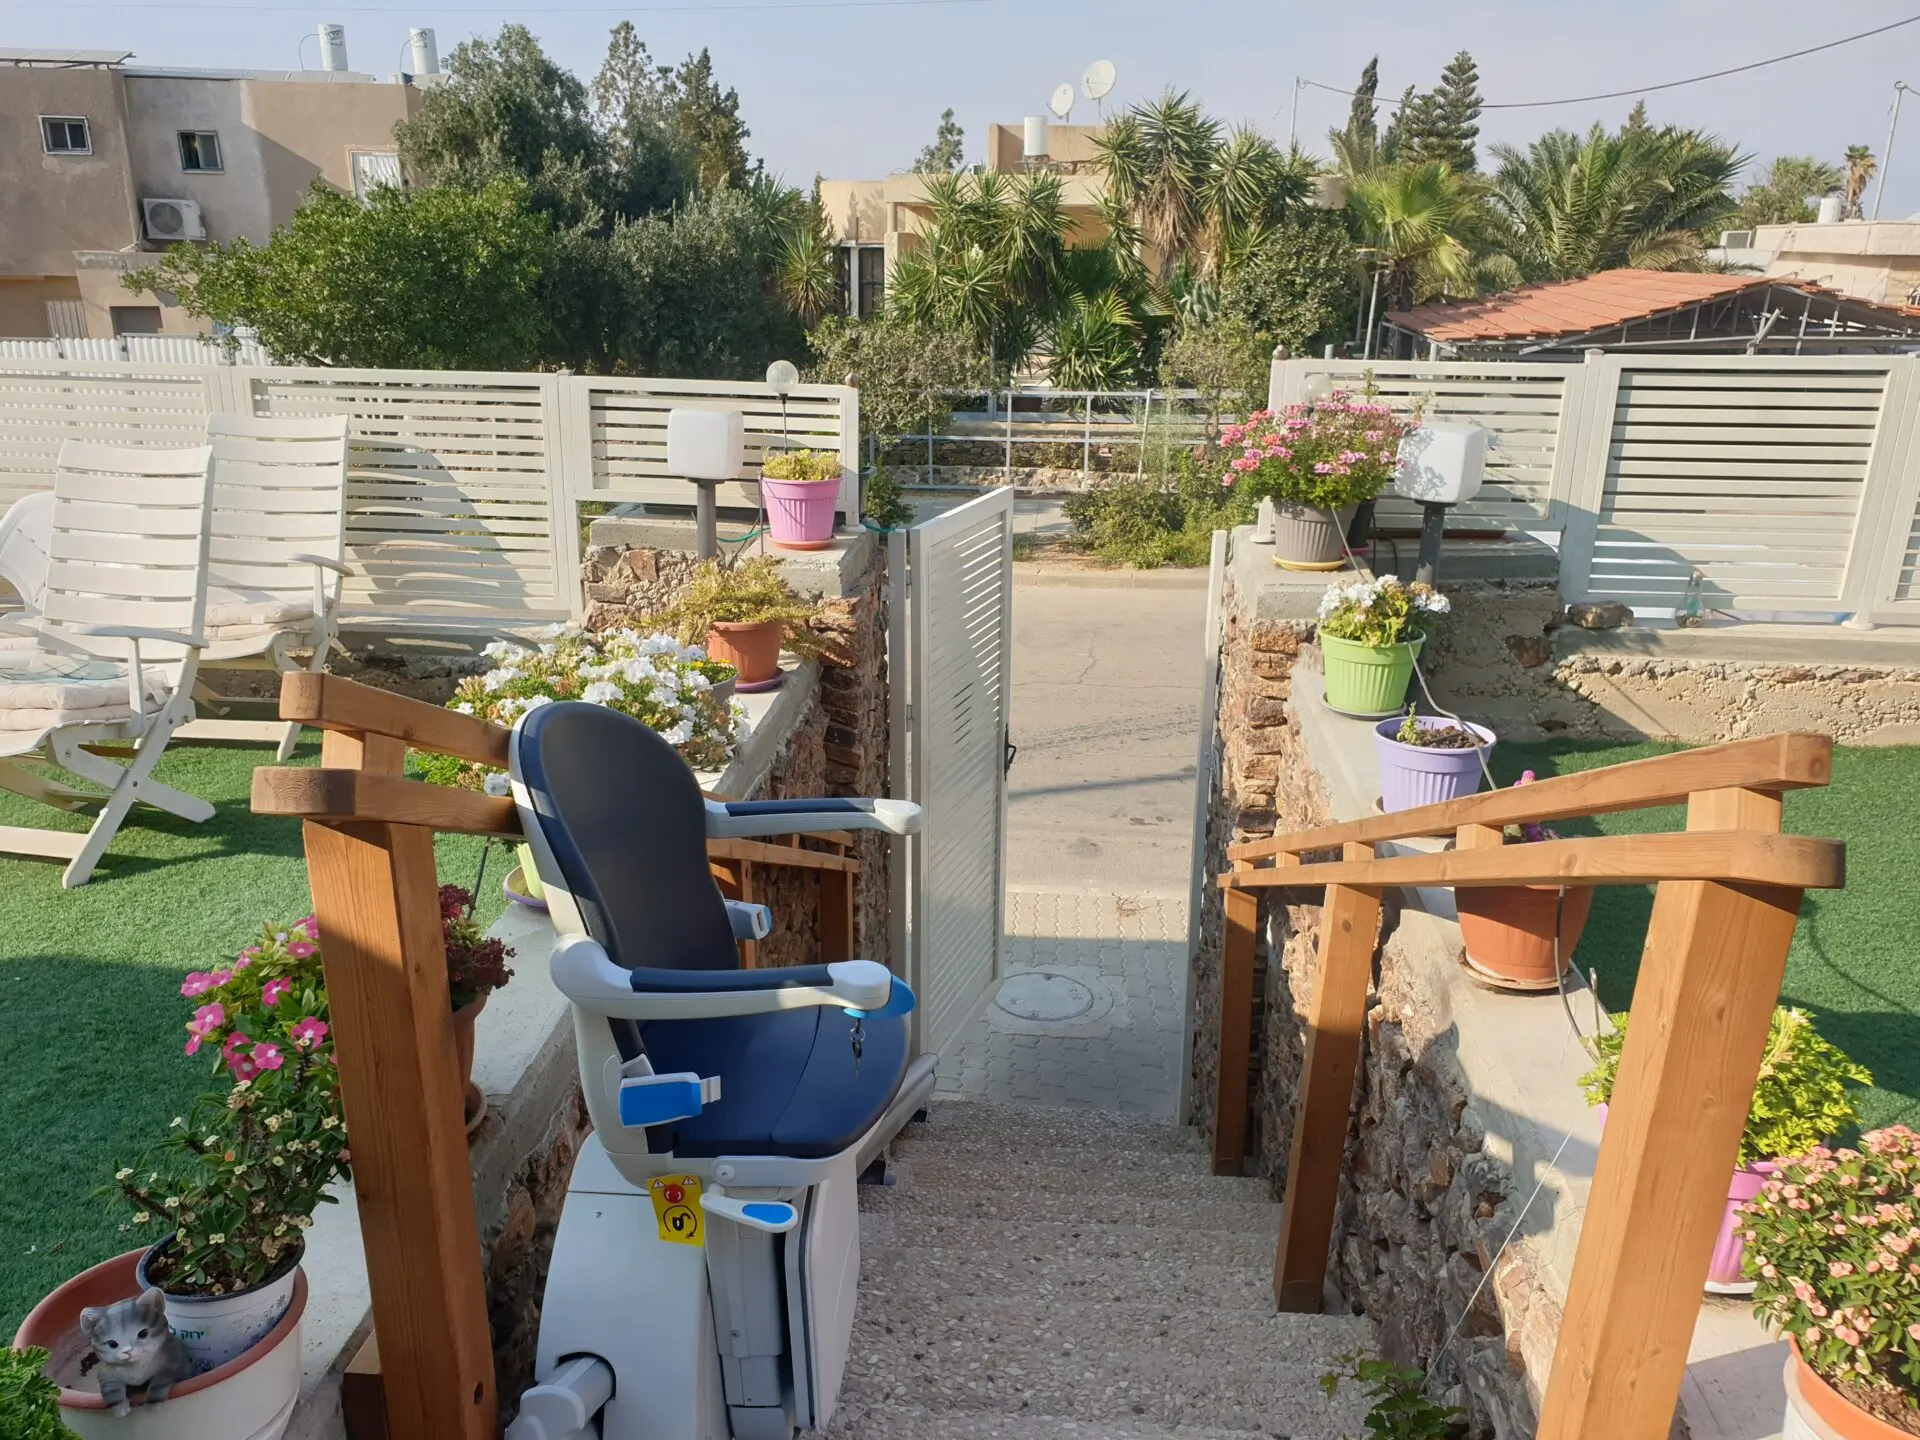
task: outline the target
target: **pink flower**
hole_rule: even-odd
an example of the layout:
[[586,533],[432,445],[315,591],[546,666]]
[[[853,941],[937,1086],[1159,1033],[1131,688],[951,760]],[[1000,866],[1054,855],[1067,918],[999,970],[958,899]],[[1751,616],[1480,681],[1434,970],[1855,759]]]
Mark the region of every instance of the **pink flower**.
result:
[[250,1081],[258,1075],[258,1068],[248,1056],[236,1054],[228,1059],[228,1069],[236,1080]]
[[305,958],[313,954],[317,948],[312,942],[303,940],[290,940],[286,947],[289,956],[293,958]]
[[282,1054],[278,1046],[270,1042],[262,1041],[255,1043],[252,1048],[250,1060],[259,1070],[273,1070],[281,1068],[284,1062]]
[[308,1048],[323,1042],[330,1029],[327,1024],[315,1017],[308,1016],[297,1023],[289,1031],[291,1040],[298,1048]]
[[1243,473],[1249,472],[1258,468],[1259,461],[1251,456],[1244,455],[1235,459],[1231,463],[1232,468]]
[[1819,1343],[1822,1337],[1819,1327],[1810,1325],[1803,1333],[1802,1340],[1809,1345],[1815,1345]]
[[229,969],[212,971],[208,978],[212,985],[217,988],[230,982],[234,972]]
[[242,1032],[236,1030],[228,1036],[222,1047],[222,1059],[230,1064],[234,1058],[248,1043],[248,1037]]
[[1265,452],[1269,458],[1285,460],[1292,457],[1292,451],[1283,445],[1273,445]]
[[284,978],[277,978],[264,985],[262,993],[262,1003],[270,1009],[291,989],[291,981]]
[[1920,1341],[1920,1323],[1914,1323],[1907,1326],[1907,1332],[1910,1338],[1915,1340]]
[[1335,467],[1330,462],[1319,462],[1314,465],[1314,470],[1317,475],[1328,475],[1333,473]]
[[251,958],[243,955],[235,963],[233,967],[233,973],[236,975],[248,969],[252,962]]
[[183,997],[192,998],[202,994],[214,987],[214,983],[209,975],[202,972],[191,972],[180,987],[180,993]]
[[1829,1262],[1828,1269],[1831,1278],[1843,1278],[1853,1273],[1854,1268],[1850,1263],[1838,1261]]

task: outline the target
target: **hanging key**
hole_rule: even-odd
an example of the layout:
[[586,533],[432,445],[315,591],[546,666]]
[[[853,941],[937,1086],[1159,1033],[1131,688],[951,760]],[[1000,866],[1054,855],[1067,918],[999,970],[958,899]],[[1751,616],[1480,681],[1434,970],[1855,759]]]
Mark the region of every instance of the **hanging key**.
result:
[[850,1032],[850,1041],[854,1065],[854,1074],[858,1078],[864,1043],[863,1018],[855,1015]]

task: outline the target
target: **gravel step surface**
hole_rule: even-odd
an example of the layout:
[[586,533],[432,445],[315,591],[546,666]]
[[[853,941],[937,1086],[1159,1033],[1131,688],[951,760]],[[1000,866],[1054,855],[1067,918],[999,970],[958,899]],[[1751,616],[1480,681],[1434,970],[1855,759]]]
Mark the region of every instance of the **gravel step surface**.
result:
[[943,1144],[987,1144],[1007,1153],[1042,1154],[1045,1147],[1104,1150],[1131,1149],[1187,1151],[1197,1156],[1206,1154],[1204,1136],[1197,1130],[1165,1121],[1108,1111],[1007,1105],[996,1102],[942,1096],[931,1103],[929,1123],[909,1125],[901,1134],[901,1143],[909,1146],[938,1139]]
[[[1143,1266],[1135,1255],[1104,1250],[1057,1253],[1037,1262],[1033,1256],[962,1250],[862,1249],[862,1307],[882,1306],[888,1313],[911,1314],[910,1298],[931,1306],[979,1294],[1020,1295],[1029,1287],[1067,1302],[1100,1299],[1117,1305],[1177,1303],[1190,1307],[1214,1305],[1236,1308],[1271,1304],[1271,1253],[1250,1264],[1195,1263]],[[1046,1270],[1036,1279],[1036,1265],[1043,1263]]]
[[[1136,1419],[1086,1422],[1049,1416],[940,1411],[888,1406],[875,1410],[843,1408],[823,1434],[829,1440],[1275,1440],[1278,1432],[1166,1426]],[[1283,1440],[1314,1440],[1339,1433],[1323,1425],[1313,1431],[1301,1430]]]
[[1172,1227],[1057,1221],[979,1219],[920,1214],[862,1213],[861,1232],[862,1254],[891,1250],[913,1252],[936,1250],[981,1252],[1023,1263],[1039,1263],[1064,1254],[1128,1259],[1139,1265],[1151,1263],[1163,1270],[1195,1263],[1250,1267],[1271,1266],[1278,1229],[1277,1207],[1271,1223],[1255,1232],[1209,1232]]
[[1012,1184],[976,1191],[910,1184],[868,1188],[859,1199],[863,1215],[896,1217],[978,1219],[1012,1224],[1055,1221],[1174,1230],[1277,1236],[1280,1210],[1270,1199],[1207,1199],[1193,1194],[1160,1196],[1119,1193],[1074,1194],[1058,1188],[1041,1189]]
[[931,1145],[901,1154],[895,1163],[896,1188],[927,1196],[1021,1189],[1079,1196],[1128,1194],[1136,1196],[1275,1203],[1270,1183],[1257,1177],[1214,1176],[1188,1153],[1075,1150],[1051,1154],[992,1157],[981,1154],[955,1155],[947,1146]]

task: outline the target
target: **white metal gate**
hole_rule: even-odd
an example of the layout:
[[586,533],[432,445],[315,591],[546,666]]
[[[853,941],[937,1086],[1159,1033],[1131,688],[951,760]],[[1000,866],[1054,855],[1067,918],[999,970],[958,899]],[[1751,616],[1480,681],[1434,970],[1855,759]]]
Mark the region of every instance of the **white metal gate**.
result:
[[903,896],[896,896],[896,953],[905,955],[908,980],[919,997],[914,1036],[916,1053],[937,1052],[951,1044],[1000,979],[1004,912],[1005,760],[1009,726],[1013,493],[1000,489],[892,538],[894,694],[905,697],[904,714],[895,711],[895,775],[905,777],[905,796],[924,808],[923,833],[909,842]]

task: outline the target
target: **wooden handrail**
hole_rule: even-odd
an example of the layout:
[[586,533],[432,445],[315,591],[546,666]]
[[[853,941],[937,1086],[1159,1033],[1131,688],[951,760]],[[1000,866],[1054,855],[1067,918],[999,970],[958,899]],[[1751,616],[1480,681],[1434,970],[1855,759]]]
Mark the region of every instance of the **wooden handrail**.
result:
[[389,736],[404,741],[410,748],[447,754],[469,762],[505,768],[511,731],[492,722],[325,673],[296,673],[283,675],[279,717],[327,731]]
[[1567,883],[1641,884],[1672,880],[1706,880],[1800,888],[1841,888],[1845,882],[1845,846],[1839,841],[1742,831],[1699,831],[1547,841],[1503,847],[1228,871],[1217,878],[1222,890],[1289,889],[1333,885],[1375,889],[1404,886],[1441,886],[1464,888]]
[[1463,825],[1498,827],[1526,822],[1539,823],[1683,803],[1699,792],[1729,789],[1772,791],[1823,786],[1831,779],[1832,740],[1824,735],[1791,733],[1710,746],[1483,793],[1459,799],[1234,845],[1227,851],[1230,861],[1241,862],[1338,848],[1347,843],[1371,844],[1389,840],[1452,834]]

